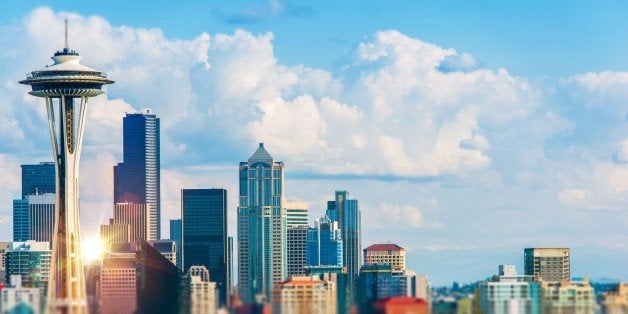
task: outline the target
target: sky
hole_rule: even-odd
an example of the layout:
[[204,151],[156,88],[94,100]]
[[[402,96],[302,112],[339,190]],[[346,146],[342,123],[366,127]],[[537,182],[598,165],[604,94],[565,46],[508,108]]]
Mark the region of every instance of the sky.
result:
[[20,196],[20,165],[52,160],[43,100],[27,95],[28,87],[16,83],[30,72],[51,63],[49,57],[63,46],[63,19],[69,19],[69,46],[81,53],[83,64],[102,70],[117,83],[106,87],[106,94],[90,100],[81,169],[81,220],[83,237],[95,237],[98,226],[112,217],[112,165],[122,161],[122,116],[148,107],[161,118],[162,215],[163,237],[168,237],[168,219],[180,217],[180,189],[219,187],[229,189],[229,233],[236,235],[237,163],[248,159],[261,141],[274,158],[286,164],[286,198],[308,202],[311,220],[320,217],[335,190],[346,190],[361,203],[363,247],[378,242],[392,242],[408,249],[408,268],[428,276],[434,285],[481,280],[496,273],[498,264],[515,264],[522,272],[523,248],[546,246],[571,247],[573,276],[628,280],[628,161],[628,36],[628,5],[618,1],[528,1],[471,3],[464,1],[316,1],[234,1],[219,4],[204,1],[180,3],[126,2],[31,1],[5,4],[0,12],[0,165],[0,239],[11,239],[11,200]]

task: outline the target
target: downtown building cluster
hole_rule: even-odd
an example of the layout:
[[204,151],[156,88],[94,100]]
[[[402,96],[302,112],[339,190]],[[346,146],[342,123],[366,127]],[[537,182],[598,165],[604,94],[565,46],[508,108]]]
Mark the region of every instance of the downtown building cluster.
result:
[[[55,64],[30,74],[23,83],[33,86],[32,95],[46,97],[54,152],[57,148],[52,110],[57,99],[62,118],[59,146],[64,152],[55,154],[56,161],[22,166],[22,197],[13,201],[13,242],[0,242],[0,313],[158,313],[478,313],[593,313],[599,308],[605,313],[628,313],[628,290],[626,284],[620,284],[596,303],[594,290],[587,280],[571,281],[569,248],[531,248],[524,251],[525,275],[518,275],[513,265],[501,265],[497,275],[474,286],[473,295],[455,300],[434,299],[427,277],[406,268],[406,249],[391,243],[376,243],[363,249],[361,215],[358,201],[343,190],[335,191],[334,198],[326,203],[325,214],[310,225],[307,203],[288,201],[285,194],[285,165],[271,156],[262,143],[252,155],[238,166],[237,233],[235,240],[227,235],[228,191],[220,188],[181,188],[181,218],[170,221],[170,239],[163,239],[161,230],[160,119],[150,111],[127,114],[123,120],[123,161],[113,167],[113,199],[109,223],[98,228],[103,249],[97,258],[83,266],[78,225],[78,164],[87,98],[102,94],[101,85],[112,83],[105,74],[79,64],[78,53],[68,48],[66,35],[66,47],[54,55]],[[74,129],[75,113],[81,116],[78,128]],[[234,263],[238,274],[237,286],[233,282]],[[75,168],[67,173],[66,165]]]

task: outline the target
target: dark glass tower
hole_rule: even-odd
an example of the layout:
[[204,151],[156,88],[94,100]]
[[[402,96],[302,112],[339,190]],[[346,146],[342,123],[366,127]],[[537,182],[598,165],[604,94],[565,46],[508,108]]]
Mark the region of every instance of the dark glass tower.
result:
[[169,239],[176,242],[177,248],[177,266],[181,271],[183,266],[182,263],[182,219],[174,219],[169,221],[170,229],[170,234]]
[[218,299],[221,306],[227,303],[229,287],[228,272],[227,207],[227,191],[223,189],[185,189],[181,190],[182,214],[183,267],[186,272],[193,265],[203,265],[209,270],[211,282],[216,282],[219,294]]
[[22,173],[22,198],[28,195],[51,193],[55,193],[55,166],[53,162],[43,162],[33,165],[21,165]]
[[142,113],[127,114],[123,120],[123,162],[114,167],[114,203],[126,203],[147,204],[149,208],[149,235],[148,240],[155,240],[160,239],[160,137],[160,122],[156,115],[147,110]]

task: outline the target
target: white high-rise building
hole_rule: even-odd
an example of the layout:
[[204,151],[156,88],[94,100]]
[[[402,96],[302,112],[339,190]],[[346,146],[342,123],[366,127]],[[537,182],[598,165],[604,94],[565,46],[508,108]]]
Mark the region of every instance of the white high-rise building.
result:
[[52,240],[55,217],[55,207],[56,195],[52,193],[45,194],[27,195],[26,197],[29,207],[29,218],[30,240],[39,241],[45,241],[52,244]]
[[216,283],[210,281],[210,274],[206,267],[202,266],[191,266],[189,270],[190,286],[190,314],[212,314],[216,313],[217,306],[216,291]]

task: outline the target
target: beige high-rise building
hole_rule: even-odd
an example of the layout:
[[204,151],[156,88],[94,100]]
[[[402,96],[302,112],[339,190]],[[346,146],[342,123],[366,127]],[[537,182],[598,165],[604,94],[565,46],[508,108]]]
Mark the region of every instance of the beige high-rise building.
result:
[[311,277],[303,276],[296,276],[291,279],[278,284],[273,292],[273,313],[280,314],[286,313],[297,314],[337,314],[336,302],[337,294],[335,283],[330,281],[324,281],[320,280],[315,276]]
[[134,242],[139,239],[148,240],[153,240],[148,238],[150,234],[150,221],[149,223],[150,206],[147,204],[123,203],[116,203],[114,206],[114,213],[113,224],[120,225],[129,224],[129,242]]
[[382,264],[391,265],[392,270],[406,270],[406,250],[403,248],[395,244],[387,243],[389,244],[374,244],[364,249],[364,264],[367,265]]
[[130,242],[130,226],[127,224],[113,224],[113,220],[111,220],[111,223],[107,225],[100,225],[99,231],[100,239],[103,244],[105,250],[107,253],[110,249],[111,243],[126,243]]
[[212,314],[216,313],[217,304],[216,295],[216,283],[210,281],[210,275],[208,269],[204,266],[191,266],[189,270],[190,284],[190,314]]
[[595,299],[595,292],[593,288],[586,279],[582,281],[541,282],[542,296],[542,313],[549,314],[575,313],[580,314],[591,314],[595,313],[596,302]]
[[570,252],[569,248],[526,248],[524,251],[524,265],[525,275],[540,277],[544,281],[570,281]]
[[616,291],[608,292],[607,294],[603,295],[601,303],[602,309],[602,313],[607,314],[623,314],[628,313],[628,283],[619,283]]

